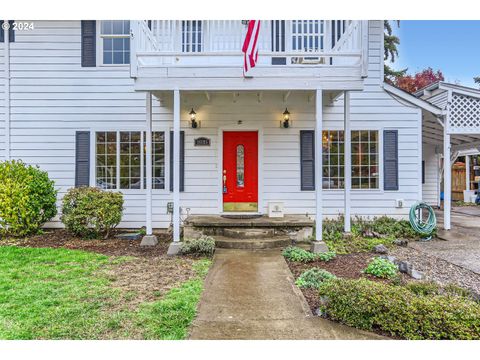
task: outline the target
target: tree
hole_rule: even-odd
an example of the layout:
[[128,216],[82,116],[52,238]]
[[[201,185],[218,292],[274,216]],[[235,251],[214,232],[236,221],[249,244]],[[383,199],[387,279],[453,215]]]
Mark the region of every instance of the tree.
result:
[[478,84],[480,84],[480,76],[476,77],[474,77],[474,82]]
[[393,85],[394,85],[410,93],[413,93],[433,83],[444,80],[443,73],[439,70],[435,71],[430,67],[427,68],[412,75],[406,74],[407,75],[396,76],[393,81]]
[[[389,60],[393,63],[398,55],[398,49],[397,47],[400,43],[400,39],[393,34],[393,30],[389,20],[384,20],[384,59],[385,61]],[[407,69],[399,70],[395,70],[385,63],[384,64],[384,80],[388,83],[393,84],[395,77],[405,76]],[[398,27],[401,21],[397,21]]]

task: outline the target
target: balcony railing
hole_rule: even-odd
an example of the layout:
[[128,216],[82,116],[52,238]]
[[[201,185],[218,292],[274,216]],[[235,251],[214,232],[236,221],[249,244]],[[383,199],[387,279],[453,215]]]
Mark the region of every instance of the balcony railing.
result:
[[[139,67],[169,67],[242,66],[243,62],[241,50],[247,29],[247,21],[233,20],[154,20],[150,21],[131,21],[132,45],[131,58],[132,76],[136,76]],[[366,76],[366,63],[368,43],[368,21],[334,20],[262,20],[258,42],[259,56],[258,66],[331,66],[360,67],[362,76]]]

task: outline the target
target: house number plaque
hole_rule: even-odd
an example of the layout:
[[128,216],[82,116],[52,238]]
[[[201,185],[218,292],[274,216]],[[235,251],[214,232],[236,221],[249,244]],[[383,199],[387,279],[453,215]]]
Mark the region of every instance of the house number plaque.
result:
[[194,140],[194,145],[197,146],[210,146],[211,142],[209,138],[203,137],[199,137]]

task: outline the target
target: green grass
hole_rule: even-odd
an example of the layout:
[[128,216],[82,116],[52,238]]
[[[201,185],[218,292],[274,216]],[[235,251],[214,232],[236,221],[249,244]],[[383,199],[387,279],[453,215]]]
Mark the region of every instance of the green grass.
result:
[[0,339],[90,339],[123,338],[180,339],[185,338],[189,326],[195,315],[197,305],[203,286],[203,279],[210,264],[210,260],[199,260],[194,266],[199,276],[168,292],[164,297],[155,302],[142,304],[137,308],[129,308],[126,304],[133,294],[123,294],[111,286],[110,281],[103,270],[123,261],[129,261],[128,258],[111,258],[97,254],[75,250],[40,248],[26,248],[5,246],[0,248],[0,335]]

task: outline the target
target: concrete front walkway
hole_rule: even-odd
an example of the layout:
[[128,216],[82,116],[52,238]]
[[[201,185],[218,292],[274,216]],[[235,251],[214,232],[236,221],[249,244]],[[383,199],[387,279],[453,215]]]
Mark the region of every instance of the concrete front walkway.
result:
[[379,339],[379,336],[347,327],[312,315],[307,303],[299,290],[294,286],[292,275],[278,249],[257,251],[239,250],[221,250],[216,251],[213,265],[206,279],[205,288],[199,307],[199,311],[190,331],[190,339]]

